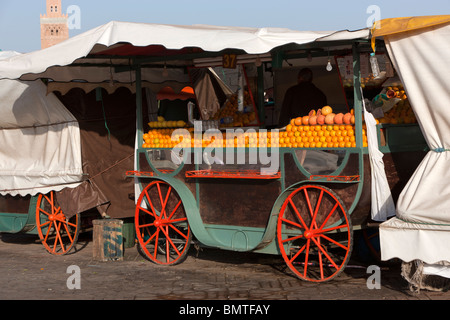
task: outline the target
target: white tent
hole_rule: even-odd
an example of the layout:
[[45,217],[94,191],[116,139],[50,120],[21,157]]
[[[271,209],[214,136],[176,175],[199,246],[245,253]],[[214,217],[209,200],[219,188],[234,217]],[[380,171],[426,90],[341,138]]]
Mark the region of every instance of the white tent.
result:
[[[218,53],[226,49],[234,49],[243,51],[247,54],[246,58],[256,59],[257,55],[268,53],[274,48],[289,44],[302,44],[318,41],[334,41],[358,39],[369,39],[370,30],[366,29],[351,31],[297,31],[281,28],[256,28],[224,27],[203,25],[183,26],[121,22],[113,21],[46,49],[13,57],[4,61],[0,61],[0,78],[28,80],[34,80],[38,78],[46,78],[61,82],[77,80],[92,82],[104,81],[105,76],[109,79],[112,70],[107,65],[121,65],[125,67],[130,65],[130,57],[149,57],[158,58],[159,62],[166,61],[173,64],[177,63],[185,65],[185,61],[175,61],[170,57],[174,54],[185,54],[186,59],[195,54],[207,52]],[[155,73],[150,70],[142,69],[142,80],[151,82],[161,81],[161,73]],[[113,74],[113,80],[125,83],[134,82],[134,74],[126,72]],[[183,78],[183,71],[168,68],[167,79],[174,79]],[[68,69],[60,67],[71,65]]]
[[[2,79],[0,83],[0,139],[1,143],[0,152],[0,195],[18,195],[25,196],[29,194],[46,193],[51,190],[58,191],[68,187],[76,187],[82,179],[82,169],[79,126],[75,118],[53,94],[47,95],[47,87],[40,81],[23,81]],[[19,55],[9,52],[0,52],[0,59]]]
[[[380,225],[381,254],[383,260],[398,258],[406,262],[419,260],[429,265],[450,263],[450,186],[448,182],[450,178],[450,118],[449,114],[450,96],[450,16],[435,16],[431,17],[402,18],[382,20],[374,29],[374,37],[383,36],[390,57],[404,86],[430,150],[421,163],[402,192],[398,200],[396,217]],[[450,277],[448,270],[446,277]]]

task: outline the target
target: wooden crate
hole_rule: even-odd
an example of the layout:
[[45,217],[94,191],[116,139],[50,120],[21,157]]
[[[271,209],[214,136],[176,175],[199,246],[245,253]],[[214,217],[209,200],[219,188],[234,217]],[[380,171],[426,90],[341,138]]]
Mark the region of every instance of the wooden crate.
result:
[[123,250],[124,246],[123,235],[123,221],[115,219],[106,219],[102,220],[97,220],[93,221],[93,259],[99,261],[123,261]]

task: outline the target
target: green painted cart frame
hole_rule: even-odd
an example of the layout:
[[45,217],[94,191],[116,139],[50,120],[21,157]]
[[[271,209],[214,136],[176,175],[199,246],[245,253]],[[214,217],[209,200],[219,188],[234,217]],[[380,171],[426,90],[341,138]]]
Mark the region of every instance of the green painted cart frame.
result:
[[[279,148],[280,171],[275,174],[263,177],[254,171],[241,168],[226,169],[226,165],[205,170],[192,159],[172,168],[156,163],[170,161],[168,149],[138,148],[136,152],[137,171],[129,172],[128,176],[138,180],[141,192],[136,204],[135,221],[137,240],[144,255],[153,262],[164,265],[175,265],[184,261],[193,238],[201,245],[227,250],[253,252],[281,255],[294,274],[301,279],[320,282],[333,279],[343,270],[349,261],[353,245],[353,230],[370,225],[370,165],[367,148],[363,148],[362,127],[362,99],[360,89],[360,48],[367,44],[353,41],[354,97],[356,148],[328,148],[322,151],[342,153],[340,166],[328,174],[312,174],[302,166],[298,153],[310,150],[306,149]],[[392,145],[380,146],[384,153],[388,176],[393,188],[400,189],[406,182],[425,154],[426,145],[417,126],[394,127],[408,137],[412,132],[417,139],[405,147],[402,143],[395,144],[397,132],[391,134]],[[142,97],[137,95],[137,110],[139,119],[138,136],[141,142],[144,130],[142,122]],[[280,66],[286,52],[278,51],[273,53],[273,67]],[[139,93],[140,66],[138,62],[135,66]],[[232,151],[250,153],[249,148]],[[389,130],[389,126],[379,126],[379,130]],[[264,112],[259,109],[260,118]],[[402,168],[395,167],[402,162]]]
[[[360,89],[360,48],[370,48],[368,41],[352,41],[354,97],[356,148],[327,149],[322,151],[342,153],[342,161],[337,169],[326,174],[311,174],[302,165],[297,153],[311,149],[279,149],[278,158],[281,168],[275,175],[264,177],[244,169],[222,175],[207,175],[199,165],[184,163],[170,170],[156,166],[152,152],[164,153],[171,151],[137,148],[136,153],[137,170],[129,173],[128,177],[136,179],[140,188],[134,215],[137,241],[144,255],[155,263],[166,265],[179,264],[185,257],[194,238],[200,245],[234,251],[245,251],[281,255],[294,274],[304,280],[321,282],[333,279],[344,269],[350,258],[353,245],[353,230],[370,225],[370,167],[367,148],[363,148],[362,131],[362,102]],[[0,232],[38,234],[48,251],[54,254],[66,254],[75,244],[80,228],[79,213],[68,220],[60,210],[53,193],[21,199],[23,210],[19,212],[0,212]],[[406,147],[401,144],[379,146],[385,154],[386,171],[394,189],[400,190],[425,154],[425,143],[421,139]],[[188,57],[175,55],[168,57],[130,57],[131,66],[116,66],[116,72],[133,70],[136,75],[136,111],[138,120],[137,137],[141,142],[144,134],[141,70],[149,62],[165,62],[172,59],[219,56],[225,52],[192,54]],[[307,57],[307,53],[288,54],[299,49],[310,49],[317,45],[326,48],[350,43],[323,42],[308,45],[280,48],[272,52],[272,68],[280,68],[285,57]],[[262,67],[258,67],[258,90],[257,105],[260,119],[264,119],[262,80]],[[404,126],[404,130],[421,134],[417,126]],[[328,55],[322,50],[317,55]],[[389,125],[379,129],[390,130]],[[250,150],[235,151],[246,153]]]

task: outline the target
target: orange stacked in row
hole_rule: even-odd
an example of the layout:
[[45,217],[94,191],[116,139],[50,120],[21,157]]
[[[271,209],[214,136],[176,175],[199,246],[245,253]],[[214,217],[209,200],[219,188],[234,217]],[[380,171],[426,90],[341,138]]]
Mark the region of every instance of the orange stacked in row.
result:
[[[298,117],[292,120],[286,128],[286,132],[280,132],[280,147],[316,148],[344,148],[356,147],[356,141],[354,123],[355,125],[355,118],[353,110],[348,113],[339,113],[335,114],[330,106],[326,106],[316,111],[312,110],[307,116]],[[367,139],[366,132],[363,128],[363,146],[367,148]]]
[[[258,132],[254,130],[242,131],[230,136],[223,132],[218,136],[205,134],[198,138],[190,127],[187,136],[173,134],[175,129],[152,129],[143,135],[144,141],[142,148],[174,148],[175,146],[187,148],[192,147],[212,147],[235,148],[281,147],[282,148],[347,148],[356,147],[354,123],[354,116],[352,112],[345,114],[334,114],[329,106],[327,106],[315,112],[310,112],[310,115],[293,119],[287,127],[285,131],[278,132],[278,131],[269,132],[265,131]],[[363,138],[363,146],[367,148],[367,138],[365,128],[362,132]],[[324,124],[322,124],[321,114],[325,117]]]

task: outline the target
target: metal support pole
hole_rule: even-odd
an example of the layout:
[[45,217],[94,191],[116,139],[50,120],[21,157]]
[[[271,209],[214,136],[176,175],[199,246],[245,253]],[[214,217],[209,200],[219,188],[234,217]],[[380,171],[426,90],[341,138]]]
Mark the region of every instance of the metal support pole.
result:
[[142,83],[141,66],[137,65],[135,69],[136,83],[135,81],[136,91],[136,105],[137,133],[137,137],[141,142],[143,138],[143,129],[142,98],[143,100],[142,93]]
[[259,118],[261,126],[261,128],[265,128],[265,112],[264,91],[264,67],[260,65],[257,69],[257,76],[258,74],[257,81],[257,92],[258,96],[257,100],[259,111]]
[[362,101],[361,88],[360,65],[360,54],[358,48],[358,44],[354,42],[353,47],[353,74],[354,96],[354,104],[355,122],[356,144],[356,148],[363,148],[362,133]]

